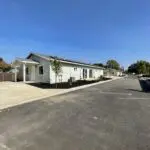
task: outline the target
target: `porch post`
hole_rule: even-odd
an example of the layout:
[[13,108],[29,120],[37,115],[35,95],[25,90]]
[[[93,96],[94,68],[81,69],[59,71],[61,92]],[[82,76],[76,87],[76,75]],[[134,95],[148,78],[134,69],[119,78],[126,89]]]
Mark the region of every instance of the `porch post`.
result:
[[27,64],[23,63],[23,82],[26,82],[26,65]]
[[51,85],[51,65],[50,63],[49,70],[49,82]]
[[17,82],[17,67],[15,67],[15,82]]

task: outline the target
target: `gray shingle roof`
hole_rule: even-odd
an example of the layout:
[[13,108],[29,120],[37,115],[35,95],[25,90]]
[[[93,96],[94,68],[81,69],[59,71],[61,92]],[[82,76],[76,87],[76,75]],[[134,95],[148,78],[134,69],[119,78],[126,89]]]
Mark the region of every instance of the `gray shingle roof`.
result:
[[31,59],[18,58],[16,58],[17,61],[30,63],[39,64],[39,62],[34,61]]
[[48,60],[55,59],[57,60],[66,62],[71,63],[76,63],[82,65],[87,65],[93,67],[105,69],[103,67],[99,67],[95,65],[92,65],[92,64],[79,61],[68,59],[62,58],[57,56],[47,55],[35,53],[31,53],[27,58],[30,58],[31,55],[36,55],[40,57],[42,57]]

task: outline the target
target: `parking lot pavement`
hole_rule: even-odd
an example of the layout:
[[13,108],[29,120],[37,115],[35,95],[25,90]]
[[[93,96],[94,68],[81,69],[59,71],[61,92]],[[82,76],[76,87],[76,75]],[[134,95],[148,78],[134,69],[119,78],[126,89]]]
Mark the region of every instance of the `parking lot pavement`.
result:
[[150,93],[142,91],[141,87],[137,79],[127,78],[129,79],[122,79],[80,90],[59,96],[48,98],[42,100],[3,110],[0,114],[0,149],[3,150],[149,150],[150,148],[150,98]]

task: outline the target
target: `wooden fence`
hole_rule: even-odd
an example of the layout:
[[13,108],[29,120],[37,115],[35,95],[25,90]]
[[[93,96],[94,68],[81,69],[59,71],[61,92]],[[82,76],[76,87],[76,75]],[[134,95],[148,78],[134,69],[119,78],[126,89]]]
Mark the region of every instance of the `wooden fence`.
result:
[[0,82],[5,81],[15,81],[15,74],[13,73],[0,73]]

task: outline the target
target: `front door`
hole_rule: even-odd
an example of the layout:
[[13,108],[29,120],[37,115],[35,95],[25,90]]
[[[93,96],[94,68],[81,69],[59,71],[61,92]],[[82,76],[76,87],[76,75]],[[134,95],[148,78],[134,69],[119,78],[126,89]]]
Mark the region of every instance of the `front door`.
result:
[[35,81],[35,66],[31,66],[31,81]]

